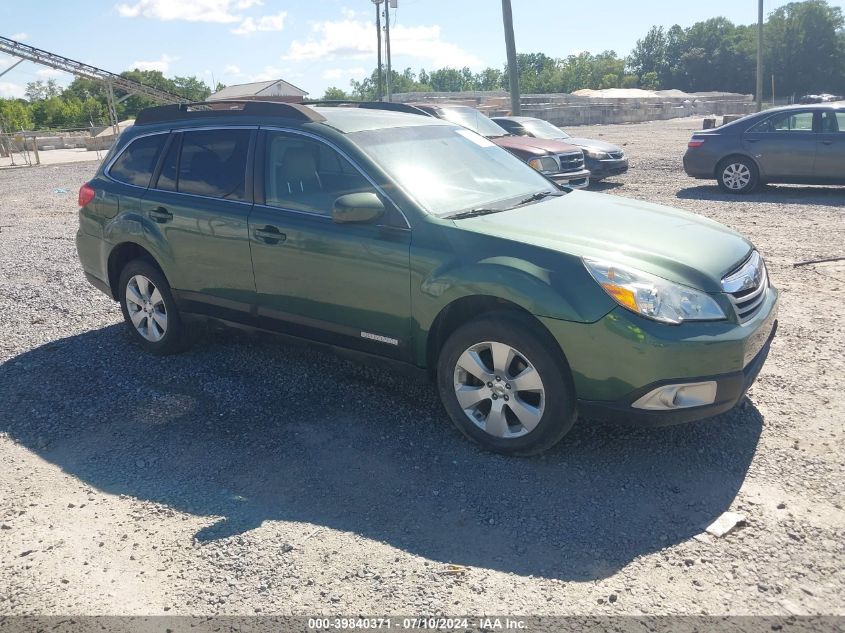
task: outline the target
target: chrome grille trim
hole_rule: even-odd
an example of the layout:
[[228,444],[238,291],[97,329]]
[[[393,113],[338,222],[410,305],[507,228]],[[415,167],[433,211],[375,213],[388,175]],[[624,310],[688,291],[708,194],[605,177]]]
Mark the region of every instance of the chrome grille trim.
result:
[[769,284],[766,267],[759,253],[755,250],[747,260],[737,269],[722,279],[722,287],[732,304],[739,323],[745,323],[755,315],[762,305],[766,297]]
[[561,171],[565,172],[583,169],[584,165],[584,159],[583,152],[577,151],[579,152],[573,152],[562,154],[558,154],[557,157],[560,164]]

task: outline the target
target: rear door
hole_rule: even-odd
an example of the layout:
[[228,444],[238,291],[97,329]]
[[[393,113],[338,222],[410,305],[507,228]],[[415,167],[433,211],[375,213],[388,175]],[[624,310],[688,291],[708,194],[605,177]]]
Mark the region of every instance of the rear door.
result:
[[761,168],[764,179],[797,179],[813,177],[817,143],[818,115],[811,109],[807,110],[791,110],[775,114],[750,128],[743,136],[743,146],[756,160]]
[[[409,358],[410,320],[410,231],[405,220],[358,169],[336,150],[320,140],[292,132],[268,130],[261,133],[257,151],[256,174],[256,202],[249,223],[258,306],[257,311],[262,326],[402,360]],[[389,209],[380,220],[364,224],[335,224],[331,215],[334,202],[341,194],[371,192],[380,196]]]
[[151,187],[141,199],[141,211],[160,225],[164,240],[173,257],[170,282],[185,309],[238,320],[239,313],[248,313],[255,297],[247,223],[252,204],[250,157],[257,130],[246,128],[193,129],[174,133]]
[[822,111],[821,116],[821,127],[818,142],[815,169],[816,176],[820,179],[845,183],[845,109]]

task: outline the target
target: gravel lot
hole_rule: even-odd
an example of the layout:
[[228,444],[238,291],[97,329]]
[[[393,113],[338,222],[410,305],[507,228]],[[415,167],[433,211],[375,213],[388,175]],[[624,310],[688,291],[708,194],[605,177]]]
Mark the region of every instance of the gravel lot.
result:
[[[577,133],[623,144],[633,160],[629,174],[599,185],[601,191],[679,206],[713,218],[749,235],[763,253],[782,296],[779,331],[766,367],[741,408],[712,420],[690,425],[650,430],[581,422],[555,450],[536,459],[511,459],[482,452],[462,439],[441,410],[433,387],[266,336],[211,330],[184,356],[148,358],[135,348],[121,326],[119,307],[86,283],[75,255],[76,190],[93,172],[93,163],[0,171],[0,328],[0,614],[623,614],[845,614],[845,449],[844,330],[845,264],[792,267],[796,261],[844,255],[845,188],[769,187],[744,198],[723,196],[713,184],[686,178],[679,163],[686,141],[701,121],[678,121],[580,128]],[[746,514],[746,523],[722,538],[701,537],[702,528],[728,510]]]

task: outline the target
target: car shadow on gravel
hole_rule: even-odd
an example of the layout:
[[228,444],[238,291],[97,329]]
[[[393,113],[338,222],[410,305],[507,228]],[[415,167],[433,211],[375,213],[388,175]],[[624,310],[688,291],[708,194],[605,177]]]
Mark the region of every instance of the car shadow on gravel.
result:
[[840,206],[845,204],[845,187],[827,186],[763,185],[750,194],[739,195],[722,192],[716,184],[689,187],[679,190],[675,197],[682,199],[717,201],[738,203],[738,202],[770,203],[779,205],[790,204],[803,205]]
[[200,542],[230,537],[273,520],[296,521],[351,532],[433,560],[494,569],[519,574],[582,581],[607,577],[638,557],[692,537],[729,507],[742,483],[757,446],[763,419],[751,403],[708,422],[658,429],[602,426],[581,420],[561,444],[541,458],[515,459],[485,453],[463,439],[447,420],[431,385],[415,383],[403,376],[343,360],[331,354],[261,336],[229,332],[208,333],[185,355],[161,358],[146,355],[134,346],[121,326],[110,326],[46,344],[0,364],[0,432],[98,490],[168,505],[177,511],[208,517],[208,525],[195,535]]

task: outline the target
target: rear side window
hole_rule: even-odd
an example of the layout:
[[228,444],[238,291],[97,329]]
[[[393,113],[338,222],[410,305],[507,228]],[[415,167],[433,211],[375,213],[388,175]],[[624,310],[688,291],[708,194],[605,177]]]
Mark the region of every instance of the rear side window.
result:
[[823,133],[845,133],[845,111],[826,111],[822,113],[822,125],[821,129]]
[[[221,129],[183,132],[181,152],[178,163],[176,190],[185,193],[232,200],[246,200],[246,172],[247,158],[252,131],[244,129]],[[165,173],[172,168],[172,160],[168,160],[163,169]]]
[[150,180],[165,142],[168,136],[167,134],[158,134],[139,138],[131,142],[128,146],[120,155],[109,170],[109,175],[117,181],[145,188],[149,186]]
[[755,133],[792,132],[812,132],[814,114],[811,110],[804,112],[789,112],[774,116],[759,123],[751,128],[748,132]]

